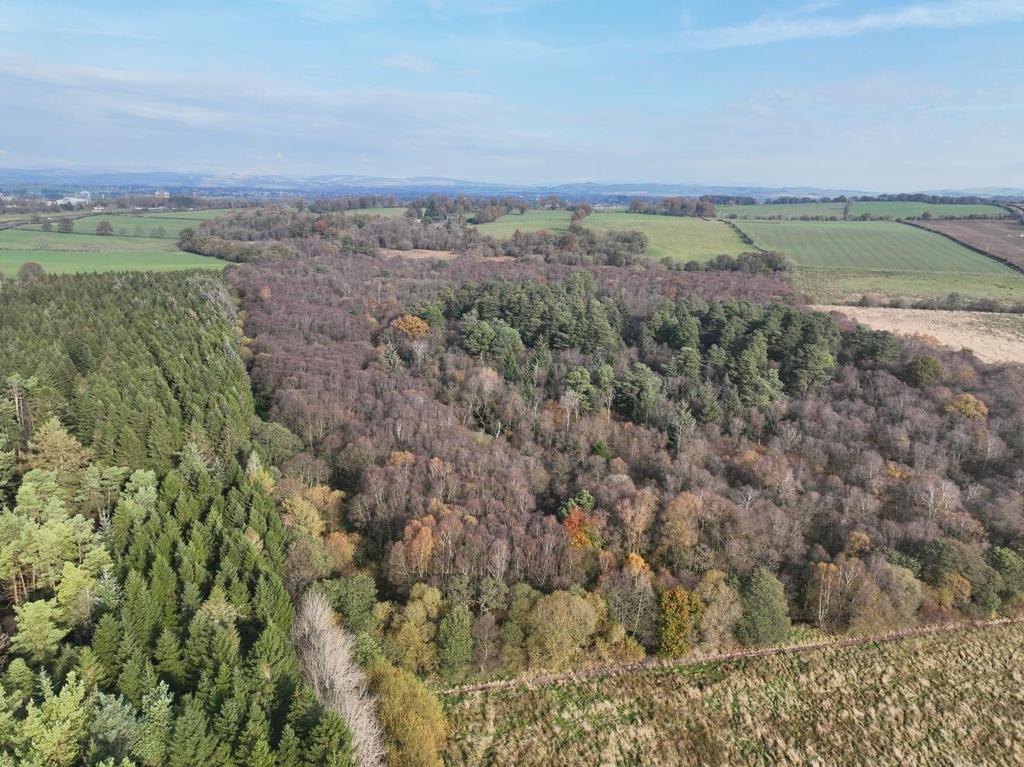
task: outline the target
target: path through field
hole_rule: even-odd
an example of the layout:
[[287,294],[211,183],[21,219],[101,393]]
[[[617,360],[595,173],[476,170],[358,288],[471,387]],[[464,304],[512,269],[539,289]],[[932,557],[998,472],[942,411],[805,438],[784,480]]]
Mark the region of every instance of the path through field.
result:
[[808,307],[815,310],[838,312],[868,327],[906,335],[914,335],[934,339],[937,343],[957,349],[970,348],[980,360],[990,363],[1024,363],[1024,315],[983,312],[845,306],[819,306]]
[[601,677],[614,676],[652,669],[667,669],[743,659],[758,658],[809,652],[828,649],[887,643],[918,637],[964,631],[972,631],[1003,626],[1024,624],[1024,618],[1003,618],[987,621],[976,621],[933,625],[891,632],[878,635],[849,637],[783,646],[757,648],[714,654],[694,654],[680,658],[664,659],[653,659],[627,664],[586,668],[570,672],[530,675],[456,687],[440,691],[442,696],[457,696],[486,691],[579,681]]

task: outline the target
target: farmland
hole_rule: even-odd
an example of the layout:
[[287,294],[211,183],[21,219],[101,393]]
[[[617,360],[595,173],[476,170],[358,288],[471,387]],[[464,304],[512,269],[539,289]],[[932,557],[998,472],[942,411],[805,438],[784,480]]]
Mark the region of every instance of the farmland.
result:
[[38,225],[0,231],[0,272],[12,276],[24,262],[37,262],[49,273],[135,270],[152,271],[176,270],[194,268],[219,269],[224,267],[224,262],[179,251],[175,242],[180,222],[168,217],[130,217],[147,220],[145,224],[137,223],[145,234],[162,225],[164,229],[163,237],[135,236],[133,226],[128,236],[119,236],[117,231],[128,227],[114,225],[114,236],[95,235],[95,221],[107,220],[116,225],[120,217],[100,216],[76,220],[76,228],[80,233],[65,234],[41,231]]
[[515,213],[508,214],[490,223],[478,225],[477,228],[480,232],[499,239],[511,237],[517,230],[524,232],[546,230],[555,232],[566,231],[569,226],[571,215],[570,211],[560,210],[530,209],[521,214]]
[[363,208],[351,209],[346,211],[353,214],[382,216],[390,218],[405,215],[406,207],[371,207],[369,208]]
[[871,643],[799,653],[635,671],[620,675],[449,695],[446,704],[452,731],[445,762],[452,765],[641,764],[645,765],[850,763],[879,764],[1011,764],[1024,760],[1024,696],[1019,658],[1024,649],[1024,632],[1018,624],[941,633],[882,644]]
[[927,212],[937,218],[945,217],[958,218],[973,216],[1003,217],[1009,215],[1008,211],[1000,206],[983,204],[935,204],[919,202],[892,201],[870,202],[856,202],[852,204],[851,216],[856,217],[866,213],[875,217],[888,216],[895,218],[916,218]]
[[[76,235],[86,236],[91,235],[95,236],[96,226],[102,222],[110,222],[115,236],[122,237],[141,237],[155,239],[169,239],[176,240],[181,229],[197,225],[201,221],[180,218],[164,217],[153,215],[114,215],[100,214],[78,219],[74,222],[74,231]],[[27,224],[18,228],[24,230],[41,231],[42,224]]]
[[801,266],[857,270],[881,270],[1004,275],[1017,276],[1006,266],[948,240],[913,227],[893,222],[745,222],[737,224],[759,247],[787,254]]
[[[1010,215],[1007,210],[998,206],[982,204],[971,205],[892,201],[867,201],[851,203],[850,218],[855,218],[867,214],[873,217],[916,218],[927,212],[935,218],[979,216],[1000,217]],[[845,204],[837,202],[811,202],[807,203],[719,206],[718,216],[724,218],[755,219],[798,219],[804,217],[835,218],[843,219]]]
[[[584,220],[584,226],[601,231],[641,231],[649,240],[648,254],[655,259],[668,258],[680,261],[706,261],[720,254],[736,255],[753,250],[729,226],[719,221],[686,217],[633,214],[618,210],[596,212]],[[510,237],[516,230],[533,231],[544,229],[552,231],[564,231],[568,229],[571,214],[567,211],[529,210],[523,215],[509,214],[494,222],[478,226],[481,232],[500,239]]]
[[1003,274],[958,274],[876,270],[866,271],[836,269],[800,268],[793,274],[794,288],[819,303],[845,303],[856,302],[867,296],[886,301],[902,300],[943,299],[954,293],[972,301],[985,300],[1003,304],[1019,304],[1024,302],[1024,277],[1010,272]]
[[844,203],[813,203],[774,204],[717,206],[717,215],[721,218],[757,219],[762,218],[800,218],[804,216],[842,219],[845,207]]
[[966,245],[988,253],[995,257],[1024,269],[1024,226],[1016,220],[978,220],[921,222],[921,226],[952,238]]

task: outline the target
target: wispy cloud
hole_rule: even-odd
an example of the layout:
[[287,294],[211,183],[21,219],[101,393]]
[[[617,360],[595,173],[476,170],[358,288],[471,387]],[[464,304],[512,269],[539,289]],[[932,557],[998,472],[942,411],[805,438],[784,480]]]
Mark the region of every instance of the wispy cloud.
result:
[[397,53],[380,60],[382,65],[389,68],[421,74],[428,74],[436,70],[436,64],[431,60],[414,54],[402,53]]
[[316,21],[334,23],[349,23],[365,21],[378,15],[387,3],[382,0],[269,0],[274,4],[290,8],[299,16]]
[[[275,5],[289,8],[298,16],[319,22],[334,23],[356,23],[383,17],[390,11],[404,12],[410,9],[392,0],[265,0]],[[521,13],[533,8],[553,3],[559,0],[424,0],[423,7],[434,12],[464,15],[501,16]]]
[[450,10],[462,13],[466,12],[489,15],[503,15],[520,13],[538,6],[551,4],[558,0],[426,0],[427,7],[435,11]]
[[987,25],[1024,20],[1024,2],[1020,0],[953,0],[949,2],[915,4],[896,9],[853,16],[823,16],[815,12],[823,6],[805,8],[802,13],[785,15],[775,14],[766,15],[744,24],[686,31],[685,36],[694,47],[705,49],[720,49],[755,46],[797,40],[849,37],[872,32],[888,32],[906,29],[950,29]]

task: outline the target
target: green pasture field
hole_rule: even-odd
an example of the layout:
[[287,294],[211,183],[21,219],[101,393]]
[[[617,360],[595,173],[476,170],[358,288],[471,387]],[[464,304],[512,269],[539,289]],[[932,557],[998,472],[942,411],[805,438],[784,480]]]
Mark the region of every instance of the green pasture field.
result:
[[29,261],[38,263],[49,273],[95,272],[132,270],[157,271],[197,268],[222,269],[226,264],[222,261],[177,250],[174,240],[169,238],[160,239],[136,237],[100,236],[93,234],[63,234],[27,229],[0,230],[0,272],[12,277],[22,264]]
[[[196,226],[201,221],[148,215],[119,215],[99,214],[74,221],[74,234],[89,235],[96,236],[96,226],[101,222],[106,221],[112,225],[115,235],[120,237],[169,239],[176,240],[182,229]],[[18,227],[24,230],[41,231],[41,224],[31,224]],[[156,235],[156,229],[162,229],[164,234]],[[52,227],[56,231],[56,222]]]
[[594,212],[584,221],[585,225],[596,230],[639,231],[645,234],[649,241],[648,254],[653,258],[659,259],[667,257],[681,261],[706,261],[723,254],[736,255],[753,251],[752,247],[743,241],[731,227],[717,220],[686,217],[633,214],[622,211]]
[[[104,220],[112,225],[115,236],[139,238],[140,237],[176,240],[183,229],[196,226],[203,221],[224,215],[229,212],[226,208],[206,211],[173,211],[153,213],[100,213],[77,219],[74,223],[74,234],[95,235],[96,226]],[[18,228],[41,231],[41,224],[27,224]],[[157,228],[164,230],[162,234],[156,235]],[[53,222],[54,230],[57,224]]]
[[[933,204],[917,202],[895,202],[884,201],[880,202],[852,202],[850,216],[853,219],[866,213],[876,217],[888,216],[894,219],[919,217],[928,211],[934,217],[967,217],[973,215],[999,217],[1010,215],[1008,211],[996,205],[978,204],[967,205],[947,204]],[[805,216],[843,219],[845,203],[812,202],[808,203],[717,206],[717,214],[719,218],[758,219],[774,218],[797,219]]]
[[151,213],[145,215],[161,218],[174,218],[198,221],[213,219],[227,214],[235,210],[241,210],[237,208],[235,209],[211,209],[184,211],[170,211]]
[[864,271],[891,271],[964,274],[985,274],[1017,279],[1021,276],[1002,263],[970,250],[942,236],[911,226],[894,222],[742,221],[736,224],[760,247],[789,255],[799,266]]
[[1024,302],[1024,277],[1018,274],[963,274],[887,271],[865,271],[807,268],[801,267],[794,271],[793,284],[796,291],[809,297],[811,303],[841,304],[858,302],[863,296],[872,296],[890,300],[909,299],[942,299],[954,293],[971,300],[989,299],[1002,303],[1015,304]]
[[729,219],[734,216],[739,219],[758,218],[799,218],[803,216],[813,216],[842,218],[845,207],[843,203],[814,203],[746,205],[724,205],[716,206],[717,217]]
[[[649,240],[648,255],[656,259],[668,257],[680,261],[706,261],[722,254],[735,255],[753,250],[724,222],[696,218],[634,214],[623,211],[597,211],[584,220],[584,226],[599,231],[641,231]],[[500,239],[510,237],[516,230],[527,231],[545,230],[560,232],[568,230],[571,214],[567,211],[529,210],[524,214],[511,213],[491,223],[477,226],[481,232]]]
[[856,202],[852,204],[851,216],[855,217],[867,213],[873,216],[890,216],[894,218],[916,218],[928,211],[934,217],[947,217],[962,218],[974,215],[997,217],[1009,216],[1008,210],[995,205],[979,204],[962,205],[958,204],[934,204],[918,202]]
[[368,208],[354,209],[345,212],[348,213],[363,215],[372,215],[390,218],[404,216],[407,209],[404,207],[372,207]]
[[508,214],[490,223],[478,225],[477,229],[482,233],[498,239],[505,239],[510,237],[517,231],[530,232],[544,230],[555,232],[563,232],[568,229],[572,213],[568,211],[557,210],[530,209],[521,214],[514,212]]

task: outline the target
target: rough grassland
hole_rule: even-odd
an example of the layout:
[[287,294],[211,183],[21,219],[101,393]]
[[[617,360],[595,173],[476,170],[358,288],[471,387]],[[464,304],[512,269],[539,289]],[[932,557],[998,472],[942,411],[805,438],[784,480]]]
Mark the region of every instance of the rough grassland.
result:
[[1024,315],[981,312],[932,310],[848,306],[812,306],[808,308],[823,311],[836,311],[870,328],[932,339],[938,343],[955,349],[970,348],[980,360],[991,363],[1024,363]]
[[178,251],[172,238],[157,239],[138,237],[100,236],[93,234],[62,234],[22,229],[0,230],[0,271],[9,276],[15,274],[20,266],[27,261],[37,262],[49,273],[63,273],[134,270],[151,271],[178,270],[193,268],[222,269],[226,262]]
[[[999,217],[1009,215],[1008,211],[998,206],[981,204],[977,205],[933,204],[917,202],[854,202],[851,207],[851,219],[866,213],[877,217],[908,218],[922,216],[926,211],[935,217],[964,217],[975,215]],[[758,219],[779,217],[787,219],[796,219],[806,216],[842,219],[845,203],[795,203],[782,204],[718,206],[717,215],[723,218]]]
[[857,302],[866,296],[887,300],[943,299],[953,293],[972,300],[988,299],[1001,303],[1014,304],[1024,302],[1024,277],[1018,274],[987,275],[886,271],[864,271],[829,269],[798,268],[793,277],[794,288],[819,303],[840,303]]
[[1024,763],[1024,671],[1019,660],[1024,652],[1024,628],[1013,625],[924,636],[890,643],[831,648],[811,652],[632,672],[623,675],[468,693],[445,699],[451,729],[446,765],[565,765],[796,765],[1003,765]]
[[745,221],[737,224],[758,246],[787,254],[801,266],[861,270],[916,271],[934,273],[1003,274],[1017,276],[1009,267],[942,237],[914,227],[893,222]]
[[[601,231],[641,231],[649,240],[648,254],[654,259],[669,258],[682,261],[706,261],[722,254],[736,255],[753,250],[729,226],[720,221],[695,218],[633,214],[622,211],[597,211],[584,220],[584,226]],[[480,231],[500,239],[510,237],[516,230],[533,231],[544,229],[551,231],[564,231],[568,229],[571,214],[566,211],[529,210],[523,216],[513,212],[491,223],[479,226]]]

